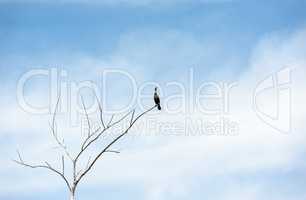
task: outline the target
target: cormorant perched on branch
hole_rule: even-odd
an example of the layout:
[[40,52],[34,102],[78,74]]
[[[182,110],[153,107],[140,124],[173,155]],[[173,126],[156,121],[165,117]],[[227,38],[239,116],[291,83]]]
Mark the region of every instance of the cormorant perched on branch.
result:
[[157,106],[158,110],[161,110],[160,101],[159,95],[157,93],[157,87],[155,87],[154,97],[154,101]]

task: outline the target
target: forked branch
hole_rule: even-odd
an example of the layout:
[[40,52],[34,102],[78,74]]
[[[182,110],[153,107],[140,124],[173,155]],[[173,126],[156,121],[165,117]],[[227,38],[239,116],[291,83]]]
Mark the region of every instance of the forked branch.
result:
[[45,162],[45,165],[41,164],[39,165],[35,165],[29,164],[25,162],[24,161],[21,156],[19,152],[20,151],[17,151],[19,159],[20,160],[12,160],[16,163],[25,167],[34,168],[32,169],[39,168],[47,169],[55,173],[61,177],[63,179],[70,191],[72,190],[72,188],[69,183],[68,179],[65,177],[64,172],[64,163],[63,166],[63,171],[61,172],[58,170],[54,168],[47,162]]
[[157,104],[146,111],[142,113],[134,119],[133,120],[135,111],[134,109],[131,120],[129,125],[127,129],[108,144],[95,158],[91,163],[88,168],[84,171],[76,181],[75,184],[75,188],[81,180],[92,168],[102,155],[107,152],[113,152],[120,153],[118,152],[109,150],[109,148],[113,145],[125,135],[128,133],[128,132],[136,122],[139,119],[144,115],[151,111],[155,108],[157,107]]
[[[118,154],[120,152],[111,148],[116,142],[126,135],[135,123],[143,116],[158,106],[156,105],[136,116],[135,118],[135,109],[127,113],[121,117],[117,120],[114,120],[114,115],[112,115],[106,125],[103,116],[102,108],[101,104],[96,96],[99,107],[99,116],[101,124],[102,125],[93,131],[83,98],[81,98],[84,111],[86,118],[88,129],[86,136],[82,142],[80,146],[81,146],[75,157],[72,156],[67,147],[63,139],[62,140],[58,137],[56,123],[56,117],[58,109],[59,103],[60,98],[58,98],[55,109],[50,126],[52,135],[56,142],[58,147],[62,149],[65,156],[61,155],[61,169],[59,170],[55,169],[51,164],[46,161],[42,164],[34,165],[24,162],[20,153],[17,151],[18,156],[18,160],[13,160],[18,164],[26,167],[33,168],[40,168],[47,169],[55,173],[62,178],[65,182],[70,192],[73,196],[78,185],[83,178],[83,177],[87,175],[96,163],[102,156],[105,153],[113,153]],[[100,139],[102,135],[106,133],[110,129],[118,124],[128,118],[129,116],[129,123],[128,127],[124,130],[101,150],[99,151],[97,155],[93,156],[93,159],[89,156],[85,169],[78,169],[78,162],[81,156],[96,142]],[[69,158],[72,163],[72,180],[69,182],[65,175],[65,157]]]

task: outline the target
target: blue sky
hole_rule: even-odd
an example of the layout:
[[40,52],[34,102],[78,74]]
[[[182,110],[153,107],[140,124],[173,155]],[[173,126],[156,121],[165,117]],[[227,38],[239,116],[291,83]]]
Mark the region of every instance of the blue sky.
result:
[[122,6],[118,4],[108,6],[101,3],[37,3],[1,3],[1,59],[15,55],[22,55],[28,57],[35,55],[46,56],[50,54],[57,56],[80,53],[91,56],[105,57],[113,52],[117,45],[120,37],[125,34],[139,30],[174,30],[190,34],[193,38],[207,38],[213,40],[221,41],[224,47],[228,49],[227,53],[234,51],[247,56],[254,43],[263,35],[275,31],[289,31],[305,24],[305,15],[304,11],[305,1],[285,1],[281,3],[277,1],[263,2],[237,1],[230,1],[223,3],[181,3],[174,3],[170,6],[164,5],[150,5],[139,6],[127,3]]
[[[233,99],[230,103],[230,112],[225,115],[239,124],[239,134],[235,136],[206,136],[184,137],[174,136],[166,131],[156,135],[157,129],[136,128],[132,133],[149,132],[154,135],[128,138],[117,146],[123,151],[119,156],[109,157],[99,163],[95,170],[79,187],[77,199],[115,199],[152,200],[193,199],[238,200],[242,199],[257,200],[305,200],[306,172],[305,152],[306,142],[305,110],[303,103],[305,99],[306,49],[306,0],[264,1],[220,0],[187,1],[183,0],[158,0],[84,1],[15,0],[11,1],[0,0],[0,56],[1,104],[0,109],[6,114],[0,118],[0,143],[3,154],[0,158],[0,200],[35,199],[63,199],[68,195],[61,180],[42,171],[33,171],[15,166],[10,160],[15,157],[15,148],[22,148],[26,157],[35,161],[44,160],[52,145],[47,136],[50,113],[34,114],[22,108],[16,95],[18,82],[25,73],[35,69],[49,70],[53,69],[64,70],[67,74],[63,79],[69,86],[84,81],[92,81],[101,87],[100,76],[104,69],[119,69],[131,75],[140,89],[144,83],[153,82],[160,86],[160,91],[164,101],[177,91],[166,84],[175,81],[187,87],[189,83],[189,72],[193,70],[195,89],[205,81],[228,82],[237,82],[238,86],[233,92]],[[280,72],[284,66],[292,67],[292,128],[289,135],[280,134],[275,128],[262,122],[252,110],[251,97],[254,87],[271,74]],[[116,108],[126,104],[131,96],[130,86],[123,77],[109,77],[113,83],[107,86],[111,93],[106,93],[107,107]],[[48,105],[50,84],[45,77],[39,77],[25,86],[25,95],[28,101],[38,106]],[[182,124],[187,118],[213,121],[219,117],[204,114],[187,106],[187,111],[174,114],[166,110],[161,114],[154,112],[147,120],[153,119],[160,123],[171,122]],[[64,130],[77,130],[74,125],[67,123],[80,118],[70,106],[65,114],[63,126],[69,124]],[[196,93],[191,94],[190,87],[183,95],[188,106],[194,104]],[[275,105],[269,96],[259,105],[269,109]],[[143,93],[150,95],[153,88],[151,84]],[[177,98],[171,106],[183,107]],[[139,102],[133,101],[130,106],[139,108]],[[218,102],[208,102],[207,106],[215,107]],[[90,98],[85,102],[92,103]],[[91,91],[81,91],[86,94]]]

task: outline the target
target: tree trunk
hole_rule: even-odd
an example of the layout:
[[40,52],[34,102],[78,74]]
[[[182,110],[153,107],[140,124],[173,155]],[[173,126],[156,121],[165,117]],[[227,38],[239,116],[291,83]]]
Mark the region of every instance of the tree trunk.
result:
[[72,192],[70,194],[70,200],[77,200],[75,198],[75,194],[76,193]]

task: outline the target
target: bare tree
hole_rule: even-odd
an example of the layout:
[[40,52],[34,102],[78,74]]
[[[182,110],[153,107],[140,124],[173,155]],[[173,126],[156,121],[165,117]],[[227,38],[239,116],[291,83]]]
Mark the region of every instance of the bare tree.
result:
[[[63,153],[60,157],[61,163],[61,169],[57,169],[50,164],[49,162],[45,161],[44,163],[36,165],[30,164],[24,161],[19,151],[17,150],[18,155],[18,159],[13,161],[23,166],[35,169],[40,168],[46,169],[58,175],[65,183],[69,191],[70,195],[70,200],[75,200],[76,190],[80,182],[93,168],[97,161],[101,158],[103,154],[108,153],[121,153],[118,151],[110,149],[114,144],[126,135],[133,126],[140,118],[154,109],[158,106],[155,105],[149,109],[143,112],[137,116],[135,116],[135,109],[129,112],[119,119],[113,122],[114,116],[113,114],[108,122],[109,123],[105,123],[103,117],[102,107],[97,97],[96,98],[98,103],[99,109],[99,116],[100,126],[96,130],[92,131],[91,123],[84,103],[83,98],[81,98],[83,107],[86,117],[88,127],[88,131],[86,136],[83,140],[81,144],[80,148],[76,155],[74,156],[69,152],[66,145],[64,141],[59,139],[56,129],[56,116],[59,104],[60,98],[58,98],[52,120],[52,123],[50,124],[51,130],[52,135],[56,142],[59,148],[63,149]],[[97,154],[88,158],[87,164],[85,168],[79,171],[79,162],[82,155],[96,142],[100,139],[102,135],[106,133],[110,129],[124,120],[128,118],[130,116],[129,125],[97,153]],[[72,165],[72,175],[70,179],[65,173],[65,163],[67,159]],[[93,157],[92,161],[91,157]]]

